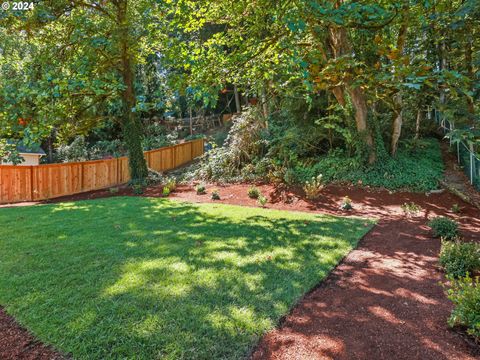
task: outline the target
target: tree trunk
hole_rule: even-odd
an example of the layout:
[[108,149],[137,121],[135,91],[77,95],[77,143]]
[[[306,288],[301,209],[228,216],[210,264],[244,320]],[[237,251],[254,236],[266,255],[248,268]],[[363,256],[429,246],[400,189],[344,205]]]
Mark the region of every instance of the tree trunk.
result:
[[[375,150],[373,144],[373,138],[368,126],[368,108],[365,93],[360,87],[353,87],[347,77],[345,88],[351,98],[353,107],[355,111],[355,117],[357,132],[363,137],[368,148],[369,155],[368,160],[370,164],[375,162],[376,158]],[[352,55],[352,50],[349,41],[346,29],[342,27],[329,27],[329,39],[333,57],[336,58],[346,55]],[[337,87],[333,89],[333,93],[341,106],[345,106],[345,101],[342,87]]]
[[267,96],[266,87],[268,86],[266,83],[262,89],[261,95],[262,111],[265,121],[265,126],[268,130],[268,126],[269,108]]
[[338,86],[331,89],[331,90],[338,103],[339,103],[342,108],[346,106],[345,93],[344,88],[340,86]]
[[236,107],[236,111],[237,113],[241,113],[242,109],[241,108],[241,104],[240,97],[237,86],[235,84],[234,86],[234,94]]
[[352,101],[352,104],[355,110],[355,115],[356,127],[358,132],[364,140],[368,148],[369,155],[368,160],[370,164],[374,163],[376,160],[376,154],[374,148],[373,138],[368,128],[368,108],[366,98],[364,92],[358,87],[354,88],[350,87],[347,87],[347,90]]
[[189,125],[190,135],[193,135],[193,127],[192,110],[190,106],[189,111]]
[[122,92],[123,113],[122,116],[122,124],[124,140],[128,150],[130,174],[132,182],[141,183],[148,177],[148,168],[145,160],[141,143],[142,131],[140,122],[133,110],[135,106],[136,102],[134,83],[134,76],[129,47],[129,28],[127,16],[127,0],[121,0],[116,4],[117,8],[117,17],[120,28],[119,35],[119,45],[121,57],[121,73],[125,89]]
[[417,111],[416,123],[415,130],[415,140],[418,140],[420,136],[420,128],[422,117],[422,110],[419,108]]
[[[471,33],[471,28],[469,25],[466,30],[470,33],[467,36],[467,40],[465,50],[465,60],[467,71],[468,77],[471,82],[470,90],[473,92],[474,79],[473,62],[473,37]],[[472,96],[467,96],[467,107],[469,112],[472,116],[473,120],[475,113],[475,109],[474,102]]]
[[394,117],[392,125],[391,144],[391,155],[395,157],[396,151],[397,153],[399,139],[400,139],[403,122],[403,103],[401,93],[395,95],[394,103],[395,103]]
[[[395,156],[398,148],[398,144],[401,134],[403,122],[403,101],[402,92],[400,89],[394,96],[393,100],[394,108],[394,116],[392,124],[391,144],[390,149],[391,155]],[[397,40],[397,45],[396,47],[400,55],[403,55],[405,46],[408,28],[408,20],[409,6],[408,2],[402,7],[402,23],[399,32]],[[398,83],[402,83],[404,80],[402,76],[395,76],[394,78]]]

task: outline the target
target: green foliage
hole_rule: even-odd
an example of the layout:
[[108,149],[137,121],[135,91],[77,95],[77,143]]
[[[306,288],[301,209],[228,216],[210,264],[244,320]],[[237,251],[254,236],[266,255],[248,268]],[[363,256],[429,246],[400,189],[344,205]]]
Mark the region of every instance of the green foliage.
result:
[[71,144],[67,145],[60,145],[57,149],[56,160],[62,162],[70,162],[85,161],[89,159],[89,154],[88,147],[85,140],[85,136],[77,136]]
[[344,211],[349,211],[353,209],[352,202],[352,200],[347,196],[345,196],[342,200],[341,204],[340,205],[340,209]]
[[466,277],[457,279],[451,278],[450,281],[450,287],[447,292],[448,294],[448,298],[454,303],[455,307],[449,319],[449,326],[462,326],[467,328],[467,333],[480,340],[480,277],[473,279],[468,275]]
[[260,206],[265,207],[266,203],[267,205],[268,200],[265,196],[260,194],[258,197],[257,202]]
[[170,195],[171,191],[171,190],[168,186],[164,186],[166,187],[163,187],[162,194],[164,197],[168,197]]
[[7,162],[13,164],[13,165],[17,165],[23,162],[24,160],[22,156],[18,153],[17,147],[15,143],[8,142],[6,139],[0,139],[0,165],[2,162]]
[[259,189],[257,187],[253,186],[248,189],[248,197],[252,199],[258,199],[258,198],[261,194]]
[[423,192],[437,188],[439,180],[443,177],[443,164],[438,140],[428,140],[429,146],[412,152],[400,148],[395,158],[389,157],[379,160],[374,165],[365,165],[361,159],[346,156],[343,151],[336,151],[323,158],[319,159],[317,163],[312,166],[296,165],[293,170],[294,176],[299,182],[322,173],[325,182],[360,184],[364,186],[378,187],[393,190],[407,190]]
[[144,184],[138,183],[133,183],[131,186],[132,190],[135,195],[142,195],[144,192],[145,188]]
[[457,242],[447,241],[442,241],[440,256],[440,263],[448,275],[456,278],[465,276],[469,273],[472,274],[480,271],[480,245],[476,243],[468,243],[456,241]]
[[177,188],[177,181],[175,177],[167,177],[165,181],[164,182],[165,186],[172,192],[174,192]]
[[307,199],[312,200],[316,200],[320,195],[325,185],[324,185],[323,181],[323,177],[320,173],[317,177],[313,178],[309,181],[308,181],[304,184],[303,189],[306,195]]
[[458,226],[457,222],[449,218],[445,217],[436,217],[428,222],[428,225],[432,230],[435,237],[439,237],[443,240],[453,240],[457,239],[459,234],[458,230]]
[[366,220],[325,215],[252,208],[219,204],[194,204],[155,198],[133,197],[102,199],[0,210],[0,302],[7,313],[15,318],[38,339],[75,359],[246,359],[262,335],[273,329],[303,295],[324,279],[337,263],[355,247],[359,239],[372,227],[363,225]]
[[217,147],[205,154],[200,167],[195,175],[199,178],[220,181],[254,180],[258,177],[255,165],[264,153],[265,143],[262,138],[262,133],[264,129],[264,125],[259,119],[259,114],[258,109],[251,108],[240,115],[234,118],[232,127],[226,140],[223,147]]
[[147,177],[146,181],[139,183],[143,183],[145,185],[154,185],[161,184],[164,182],[164,178],[162,174],[162,173],[159,172],[152,169],[149,169],[148,177]]
[[452,205],[451,210],[453,213],[457,214],[461,212],[461,210],[460,206],[456,203]]
[[407,201],[406,203],[402,204],[401,207],[405,215],[410,216],[416,215],[416,214],[422,210],[422,208],[417,204],[413,202],[408,203]]
[[202,195],[206,194],[206,189],[205,185],[200,185],[200,184],[195,187],[195,188],[197,195]]
[[211,194],[211,199],[214,200],[220,200],[221,198],[219,193],[218,190],[213,190]]

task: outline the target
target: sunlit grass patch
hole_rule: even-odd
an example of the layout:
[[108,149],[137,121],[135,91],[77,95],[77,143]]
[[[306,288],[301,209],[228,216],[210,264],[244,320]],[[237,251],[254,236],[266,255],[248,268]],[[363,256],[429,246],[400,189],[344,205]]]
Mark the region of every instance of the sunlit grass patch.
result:
[[322,279],[373,225],[366,220],[214,204],[191,204],[159,199],[118,197],[109,199],[62,204],[0,210],[0,305],[43,341],[76,358],[104,359],[109,358],[232,359],[245,357],[261,335],[273,327],[300,297]]

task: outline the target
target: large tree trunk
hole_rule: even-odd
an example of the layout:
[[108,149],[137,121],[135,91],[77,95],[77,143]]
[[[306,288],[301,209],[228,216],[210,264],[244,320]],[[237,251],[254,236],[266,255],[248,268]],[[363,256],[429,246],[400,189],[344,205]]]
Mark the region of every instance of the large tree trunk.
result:
[[[394,109],[394,115],[392,125],[391,143],[390,150],[392,156],[395,156],[398,148],[398,144],[401,134],[403,122],[403,99],[401,89],[399,92],[395,94],[393,99]],[[400,55],[403,55],[405,46],[408,28],[408,18],[409,6],[408,2],[402,7],[402,24],[400,28],[396,47]],[[399,77],[395,76],[394,79],[400,83],[404,81],[403,77]]]
[[[368,159],[370,164],[376,161],[376,157],[372,135],[368,127],[368,108],[365,93],[360,87],[353,87],[350,83],[349,79],[347,77],[345,88],[351,99],[355,114],[356,127],[359,134],[363,137],[368,148],[369,155]],[[342,27],[330,27],[329,32],[329,39],[333,57],[336,58],[346,55],[352,54],[352,50],[349,41],[346,29]],[[334,95],[341,106],[345,106],[345,101],[342,87],[337,87],[332,90]]]
[[122,124],[124,139],[128,150],[130,175],[132,182],[142,182],[148,177],[148,168],[145,160],[141,143],[142,130],[140,121],[133,111],[136,101],[134,82],[134,75],[129,48],[129,28],[127,16],[127,0],[121,0],[116,3],[117,7],[117,17],[120,28],[119,37],[119,45],[121,57],[121,73],[123,81],[125,87],[122,93],[123,112],[122,117]]
[[354,88],[350,87],[347,87],[347,90],[352,101],[352,104],[355,109],[355,115],[356,127],[359,134],[363,137],[366,144],[368,148],[369,153],[368,160],[370,164],[374,163],[376,160],[376,154],[374,150],[374,146],[372,134],[369,130],[368,125],[368,108],[366,98],[364,92],[358,87]]
[[394,118],[392,123],[391,146],[390,151],[392,156],[395,156],[396,152],[397,152],[399,139],[400,139],[403,122],[403,102],[401,93],[399,93],[394,96]]

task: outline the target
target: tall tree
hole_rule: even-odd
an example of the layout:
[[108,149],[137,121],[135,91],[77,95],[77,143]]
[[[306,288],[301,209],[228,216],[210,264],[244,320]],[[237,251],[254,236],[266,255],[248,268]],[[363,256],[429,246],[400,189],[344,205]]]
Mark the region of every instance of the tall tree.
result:
[[[135,72],[138,65],[144,63],[149,55],[162,49],[161,45],[165,40],[165,3],[135,0],[89,1],[71,0],[47,0],[37,4],[34,11],[19,13],[12,12],[3,22],[3,31],[13,37],[20,35],[28,46],[28,62],[32,69],[25,76],[27,81],[19,82],[16,91],[18,95],[14,98],[3,93],[4,98],[2,123],[15,131],[17,118],[27,117],[32,120],[26,127],[57,127],[67,135],[86,131],[107,118],[115,119],[121,124],[128,151],[131,176],[134,181],[142,181],[148,173],[141,145],[141,126],[139,114],[145,106],[139,100],[135,83]],[[9,54],[4,54],[5,62],[15,52],[12,48]]]

